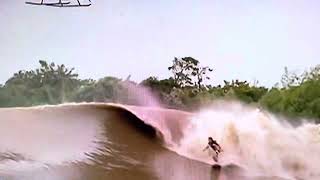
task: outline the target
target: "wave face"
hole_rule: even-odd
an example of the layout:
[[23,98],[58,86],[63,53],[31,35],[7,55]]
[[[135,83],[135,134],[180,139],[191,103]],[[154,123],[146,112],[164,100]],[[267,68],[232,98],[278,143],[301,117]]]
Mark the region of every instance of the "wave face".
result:
[[186,179],[208,179],[201,177],[211,175],[209,166],[184,158],[164,147],[178,144],[183,136],[184,118],[190,115],[189,113],[152,107],[127,106],[118,104],[86,103],[82,104],[67,104],[56,106],[44,106],[28,108],[16,108],[0,109],[0,178],[21,180],[48,179],[68,180],[73,179],[79,180],[94,179],[132,179],[136,180],[161,179],[170,179],[165,172],[169,162],[174,162],[169,165],[173,168],[185,164],[189,164],[188,169],[199,168],[206,173],[200,176],[194,174],[183,173],[181,169],[172,173]]
[[[305,123],[298,127],[291,126],[284,120],[255,108],[246,107],[238,103],[226,102],[219,102],[197,113],[190,113],[156,107],[142,107],[117,104],[94,103],[70,104],[55,106],[45,106],[29,108],[16,108],[0,109],[0,177],[7,177],[11,179],[92,179],[110,178],[115,179],[167,179],[171,180],[178,179],[190,180],[197,179],[282,179],[319,179],[320,146],[319,127],[311,123]],[[221,170],[212,169],[212,152],[203,152],[202,149],[206,146],[208,136],[211,136],[220,143],[224,150],[220,157],[220,162],[223,166]],[[236,164],[236,166],[227,166],[231,164]]]

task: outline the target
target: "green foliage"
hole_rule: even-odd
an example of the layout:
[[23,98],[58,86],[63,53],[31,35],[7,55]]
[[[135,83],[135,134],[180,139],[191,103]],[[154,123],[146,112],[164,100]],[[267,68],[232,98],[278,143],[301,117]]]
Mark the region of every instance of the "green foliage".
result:
[[49,64],[45,61],[39,60],[40,68],[35,70],[27,71],[20,71],[14,74],[5,84],[1,89],[1,94],[0,92],[1,100],[0,106],[29,106],[43,104],[56,104],[61,103],[67,101],[74,91],[80,86],[81,82],[78,78],[78,74],[73,73],[74,68],[69,69],[62,65],[57,65],[57,66],[53,63]]
[[149,87],[152,90],[157,92],[158,94],[162,92],[166,93],[170,93],[170,90],[171,92],[173,88],[178,88],[179,86],[173,78],[166,79],[160,80],[156,77],[153,77],[153,76],[144,80],[140,83],[141,85]]
[[294,117],[299,116],[301,117],[316,118],[320,119],[319,107],[320,97],[320,80],[319,75],[320,69],[318,65],[316,68],[312,68],[310,72],[306,72],[302,75],[296,79],[301,79],[299,84],[292,85],[292,83],[286,83],[290,84],[281,89],[275,88],[271,89],[260,101],[261,105],[274,112],[280,113],[289,116]]
[[203,83],[205,79],[210,79],[210,77],[206,75],[208,71],[210,72],[214,70],[210,68],[206,66],[207,67],[200,67],[200,62],[197,60],[191,57],[186,57],[179,59],[175,57],[173,61],[173,62],[172,66],[168,67],[168,71],[169,69],[173,74],[173,78],[177,84],[181,87],[190,86],[195,86],[200,90],[204,87]]
[[293,72],[289,72],[288,68],[286,67],[285,66],[284,73],[281,78],[281,83],[284,88],[289,88],[291,87],[300,85],[302,82],[302,78],[295,73]]
[[151,76],[143,81],[139,84],[145,87],[148,87],[153,93],[155,95],[165,104],[170,107],[180,107],[180,109],[183,105],[180,98],[182,90],[182,89],[175,79],[171,77],[168,79],[164,79],[160,80],[156,77]]
[[98,82],[91,81],[85,85],[80,88],[79,89],[76,93],[75,98],[74,96],[74,101],[81,102],[114,102],[117,100],[121,93],[120,93],[123,88],[122,88],[121,84],[122,80],[117,78],[108,76],[96,81]]
[[246,81],[232,80],[231,82],[225,81],[224,80],[225,85],[222,88],[224,93],[241,101],[248,103],[257,103],[260,99],[268,90],[267,88],[263,87],[252,86]]
[[272,88],[265,96],[264,95],[260,101],[260,105],[261,104],[265,107],[266,107],[270,110],[274,112],[281,112],[283,108],[281,102],[283,98],[283,96],[280,90],[276,88]]
[[147,87],[154,95],[158,97],[165,106],[172,108],[177,108],[187,110],[194,110],[201,106],[209,104],[218,99],[226,99],[237,100],[250,104],[252,103],[263,107],[273,112],[282,114],[293,117],[304,117],[320,119],[320,65],[316,66],[305,72],[299,75],[291,72],[286,68],[284,74],[281,79],[282,87],[274,87],[269,90],[262,86],[256,84],[252,85],[245,81],[236,80],[228,81],[224,81],[224,85],[210,86],[204,86],[204,79],[208,79],[207,72],[213,71],[208,67],[200,67],[200,62],[192,57],[187,57],[179,59],[175,58],[172,66],[168,68],[172,73],[172,77],[165,79],[160,79],[152,76],[144,80],[138,84],[128,80],[124,80],[113,77],[107,76],[96,81],[91,79],[86,79],[82,80],[78,78],[78,74],[74,73],[74,68],[68,68],[63,65],[58,65],[41,60],[37,69],[28,71],[22,70],[16,73],[2,85],[0,83],[0,107],[30,106],[46,104],[59,104],[65,102],[115,102],[129,104],[139,104],[139,100],[131,93],[141,86]]

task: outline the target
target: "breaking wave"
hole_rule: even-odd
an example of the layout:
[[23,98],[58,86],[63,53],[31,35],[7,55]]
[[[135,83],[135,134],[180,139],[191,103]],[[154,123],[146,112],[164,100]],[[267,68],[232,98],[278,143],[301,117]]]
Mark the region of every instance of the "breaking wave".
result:
[[[275,116],[258,108],[246,106],[237,102],[230,102],[218,101],[213,105],[194,114],[188,114],[184,117],[181,116],[182,112],[173,111],[173,110],[153,111],[145,109],[123,107],[138,116],[143,122],[151,125],[161,132],[168,148],[173,151],[185,157],[206,163],[213,164],[212,157],[214,153],[212,151],[206,152],[201,151],[206,146],[208,136],[212,137],[220,143],[224,150],[221,154],[219,161],[221,165],[235,164],[245,169],[248,176],[253,176],[280,177],[290,179],[319,179],[320,175],[320,126],[314,123],[306,121],[298,126],[294,126],[289,123],[289,120]],[[168,117],[178,116],[182,118],[174,118],[175,122],[170,121]],[[172,111],[172,115],[167,113]]]
[[[270,177],[277,176],[288,178],[307,179],[320,179],[320,127],[313,123],[304,123],[297,127],[292,126],[285,120],[256,108],[248,107],[236,102],[226,102],[220,101],[211,106],[196,113],[192,113],[155,107],[142,107],[117,104],[94,103],[68,104],[56,106],[47,106],[28,108],[13,108],[0,110],[2,116],[0,130],[0,173],[16,170],[20,166],[20,170],[24,168],[35,168],[38,164],[51,165],[78,162],[94,162],[94,154],[108,153],[112,155],[112,149],[103,149],[102,143],[111,143],[108,134],[103,127],[102,123],[111,110],[119,113],[124,113],[127,120],[139,127],[138,131],[147,131],[161,139],[165,147],[182,156],[208,164],[212,164],[212,152],[202,152],[206,145],[208,136],[212,137],[220,143],[224,150],[221,154],[219,160],[222,165],[235,164],[245,169],[247,173],[253,176],[266,176]],[[25,162],[31,162],[27,167]],[[108,112],[101,114],[101,110]]]
[[[218,102],[209,108],[203,110],[192,117],[190,125],[185,131],[184,136],[176,150],[179,154],[208,163],[213,161],[209,158],[207,153],[202,152],[202,148],[206,144],[208,136],[211,136],[219,142],[225,151],[220,156],[220,164],[226,164],[235,163],[245,168],[250,175],[262,176],[270,176],[268,177],[278,176],[290,179],[319,179],[320,175],[320,126],[313,123],[304,123],[296,128],[290,125],[287,120],[279,118],[273,115],[256,108],[248,107],[236,102]],[[212,156],[212,151],[208,154]]]

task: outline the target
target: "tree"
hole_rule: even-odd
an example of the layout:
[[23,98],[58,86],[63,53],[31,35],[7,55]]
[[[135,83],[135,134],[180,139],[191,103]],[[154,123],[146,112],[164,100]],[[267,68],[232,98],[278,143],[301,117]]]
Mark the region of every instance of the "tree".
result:
[[199,90],[204,87],[203,83],[205,79],[210,79],[210,77],[206,75],[208,71],[210,72],[214,70],[208,67],[208,66],[204,67],[200,67],[200,62],[197,60],[191,57],[186,57],[179,59],[175,57],[173,61],[173,62],[172,66],[168,67],[168,71],[169,69],[173,74],[173,78],[177,84],[181,87],[190,86],[194,86],[198,88]]
[[285,69],[285,73],[282,78],[282,82],[285,88],[280,89],[278,88],[273,88],[260,100],[260,104],[265,107],[274,112],[276,112],[292,117],[297,117],[320,118],[320,102],[320,77],[319,79],[320,71],[320,65],[314,67],[300,75],[289,73],[287,69]]
[[120,82],[121,84],[121,79],[120,79],[113,77],[108,76],[101,79],[95,84],[94,92],[94,101],[107,102],[112,102],[116,101],[119,96],[119,92],[121,89]]
[[193,76],[196,76],[196,84],[199,90],[200,89],[205,86],[203,84],[204,79],[205,79],[209,80],[210,78],[211,77],[207,76],[206,75],[208,71],[211,72],[214,70],[212,69],[207,66],[205,67],[196,67],[192,73]]
[[313,80],[320,80],[320,64],[316,66],[311,68],[309,71],[304,72],[301,76],[302,82]]
[[300,78],[297,74],[293,72],[289,72],[288,68],[286,67],[285,66],[284,71],[285,71],[281,78],[281,83],[284,88],[289,88],[293,86],[297,86],[301,84],[302,82],[302,78]]
[[159,80],[157,77],[152,76],[142,81],[140,84],[144,86],[149,87],[152,91],[156,91],[158,93],[162,93],[160,92],[166,93],[170,93],[170,91],[174,88],[178,88],[179,86],[173,78]]
[[74,96],[74,101],[80,102],[78,101],[95,102],[117,102],[122,98],[126,99],[126,91],[121,84],[123,80],[114,77],[108,76],[105,77],[100,79],[96,82],[92,80],[87,80],[87,84],[80,87]]
[[73,74],[74,68],[69,69],[64,66],[66,65],[56,65],[53,63],[49,64],[43,60],[39,60],[40,68],[33,70],[28,71],[22,70],[16,73],[5,83],[4,87],[9,92],[5,93],[11,98],[10,106],[14,106],[17,105],[22,106],[26,106],[42,104],[56,104],[68,101],[73,94],[76,89],[81,86],[81,80],[78,79],[78,74],[74,73]]

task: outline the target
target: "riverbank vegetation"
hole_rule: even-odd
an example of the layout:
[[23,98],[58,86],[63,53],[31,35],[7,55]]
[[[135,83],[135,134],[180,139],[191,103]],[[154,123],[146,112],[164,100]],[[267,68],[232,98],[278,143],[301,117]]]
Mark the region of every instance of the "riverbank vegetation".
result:
[[169,108],[175,108],[187,110],[191,110],[210,103],[215,100],[224,99],[238,100],[245,103],[252,104],[263,107],[272,112],[293,117],[303,117],[320,119],[320,65],[317,66],[299,75],[291,73],[286,67],[280,83],[271,88],[267,88],[256,83],[251,84],[247,81],[239,80],[224,81],[223,84],[214,86],[210,84],[210,73],[215,69],[207,66],[201,66],[199,61],[191,57],[175,58],[167,69],[171,72],[172,76],[165,79],[160,79],[156,77],[152,76],[138,83],[132,81],[128,78],[124,80],[114,77],[107,76],[98,80],[88,79],[80,79],[78,75],[74,72],[74,68],[69,68],[64,65],[58,65],[54,63],[49,63],[43,60],[39,61],[39,68],[32,70],[21,70],[16,73],[2,85],[0,85],[0,107],[33,106],[47,104],[58,104],[68,102],[113,102],[139,105],[139,101],[132,96],[132,87],[143,87],[149,89],[151,93],[159,99],[163,105]]

